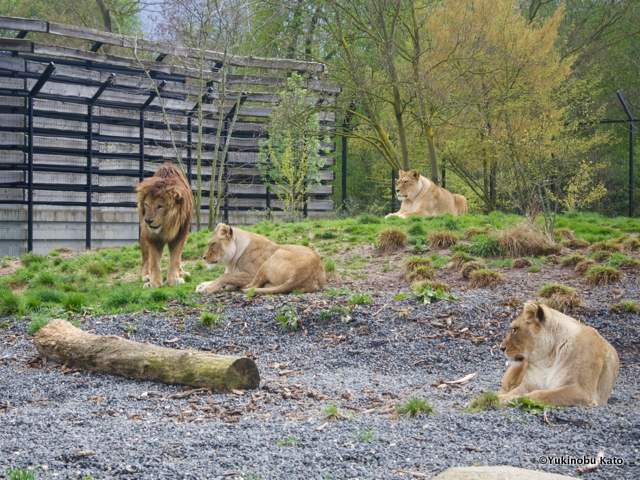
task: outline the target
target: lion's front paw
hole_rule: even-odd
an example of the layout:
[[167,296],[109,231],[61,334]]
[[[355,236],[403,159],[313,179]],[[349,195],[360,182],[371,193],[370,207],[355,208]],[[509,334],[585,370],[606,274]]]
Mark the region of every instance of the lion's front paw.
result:
[[215,282],[211,281],[213,282],[204,282],[200,284],[196,287],[196,293],[201,294],[209,293],[213,293],[217,291],[214,285]]
[[161,282],[157,282],[149,281],[143,285],[143,288],[155,288],[163,286]]
[[141,279],[144,282],[149,281],[151,279],[150,274],[145,274],[147,275],[143,275]]
[[167,283],[167,285],[171,286],[175,286],[186,283],[184,282],[186,281],[182,278],[178,277],[177,278],[169,280],[168,278]]

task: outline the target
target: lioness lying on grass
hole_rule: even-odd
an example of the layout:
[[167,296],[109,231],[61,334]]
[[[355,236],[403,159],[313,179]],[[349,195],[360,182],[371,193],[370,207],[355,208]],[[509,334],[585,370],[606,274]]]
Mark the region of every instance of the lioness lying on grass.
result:
[[523,396],[555,406],[570,406],[577,405],[594,406],[606,404],[617,378],[619,363],[617,352],[594,328],[584,325],[572,318],[546,306],[535,303],[526,303],[522,313],[510,325],[510,331],[500,347],[510,362],[515,362],[504,375],[502,386],[497,395],[504,402]]
[[308,247],[296,245],[278,245],[263,236],[223,224],[218,224],[210,240],[203,258],[211,266],[218,264],[226,266],[225,273],[213,281],[201,283],[196,289],[196,293],[214,293],[223,289],[234,290],[239,287],[246,291],[253,288],[256,293],[289,293],[294,290],[309,293],[319,291],[325,283],[325,273],[322,261],[316,253]]

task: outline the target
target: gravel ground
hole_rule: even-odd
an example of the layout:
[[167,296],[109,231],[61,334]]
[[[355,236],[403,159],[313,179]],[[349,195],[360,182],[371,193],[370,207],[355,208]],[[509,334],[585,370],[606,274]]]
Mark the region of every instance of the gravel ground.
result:
[[[373,295],[372,304],[356,307],[347,323],[334,311],[329,319],[320,319],[317,312],[346,304],[346,297],[322,294],[248,298],[234,294],[208,298],[207,308],[224,312],[224,326],[206,329],[197,323],[199,312],[175,306],[161,316],[141,313],[80,319],[81,328],[99,334],[114,334],[170,347],[209,349],[219,353],[253,356],[262,375],[259,390],[216,395],[180,387],[99,375],[39,361],[23,321],[0,329],[0,474],[13,466],[36,468],[36,478],[210,478],[281,479],[414,478],[403,471],[424,473],[427,479],[453,466],[502,464],[578,476],[576,465],[539,465],[539,456],[595,457],[599,451],[624,460],[623,466],[603,466],[582,476],[586,478],[640,479],[640,330],[640,315],[610,313],[609,305],[619,296],[638,300],[640,278],[628,275],[616,286],[582,290],[586,303],[574,316],[599,330],[619,351],[622,367],[609,404],[594,408],[571,408],[547,414],[552,427],[540,417],[515,409],[470,414],[461,412],[465,404],[485,390],[497,390],[506,365],[498,346],[521,305],[510,306],[506,300],[516,295],[532,299],[538,284],[518,293],[510,282],[495,290],[459,290],[461,302],[418,305],[415,299],[394,300],[390,294]],[[437,413],[417,419],[398,417],[394,407],[412,395],[429,400]],[[284,330],[275,320],[277,308],[285,304],[297,306],[304,324],[298,331]],[[340,420],[326,421],[323,409],[333,402],[345,416]],[[445,384],[475,372],[479,372],[466,385]]]

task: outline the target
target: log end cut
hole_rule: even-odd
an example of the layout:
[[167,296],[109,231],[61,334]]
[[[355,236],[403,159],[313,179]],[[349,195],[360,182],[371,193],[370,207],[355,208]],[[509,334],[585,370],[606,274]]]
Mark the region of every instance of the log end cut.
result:
[[234,361],[232,365],[228,369],[225,376],[225,380],[226,386],[230,389],[245,390],[258,388],[260,381],[259,371],[255,363],[252,359],[245,357],[241,357]]

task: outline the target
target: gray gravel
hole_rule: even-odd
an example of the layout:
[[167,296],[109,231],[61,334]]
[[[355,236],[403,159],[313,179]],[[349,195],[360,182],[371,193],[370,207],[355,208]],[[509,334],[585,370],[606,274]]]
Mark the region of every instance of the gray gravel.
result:
[[[506,365],[498,347],[510,321],[521,309],[500,303],[514,293],[509,285],[493,290],[464,291],[462,302],[418,305],[414,299],[395,300],[388,296],[374,296],[372,304],[357,307],[346,324],[335,311],[329,320],[320,320],[317,311],[346,303],[346,296],[328,297],[322,294],[247,299],[238,295],[209,296],[205,308],[225,312],[224,326],[207,330],[197,323],[199,312],[175,306],[163,315],[129,314],[81,319],[81,328],[100,334],[130,335],[132,340],[180,348],[191,347],[254,357],[262,375],[260,390],[235,394],[185,393],[186,388],[99,375],[38,361],[24,322],[10,321],[10,327],[0,329],[0,474],[13,466],[36,468],[37,478],[212,478],[319,479],[412,478],[398,470],[418,472],[433,476],[452,466],[503,464],[578,476],[576,465],[539,465],[540,455],[595,457],[599,451],[625,460],[623,466],[603,466],[583,477],[615,479],[640,478],[640,370],[639,331],[640,315],[613,315],[602,299],[622,293],[638,300],[638,278],[620,285],[615,292],[603,286],[575,316],[598,329],[617,349],[623,365],[609,405],[593,408],[571,408],[547,414],[553,428],[541,418],[516,409],[470,414],[461,412],[465,404],[485,390],[497,390]],[[429,399],[437,413],[420,419],[397,418],[393,407],[411,395]],[[286,304],[296,306],[303,319],[303,328],[291,333],[275,321],[277,307]],[[335,421],[324,420],[323,407],[333,402],[346,417]],[[441,384],[479,371],[469,383],[458,387]]]

